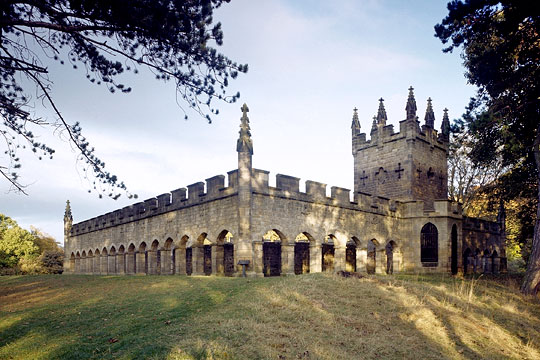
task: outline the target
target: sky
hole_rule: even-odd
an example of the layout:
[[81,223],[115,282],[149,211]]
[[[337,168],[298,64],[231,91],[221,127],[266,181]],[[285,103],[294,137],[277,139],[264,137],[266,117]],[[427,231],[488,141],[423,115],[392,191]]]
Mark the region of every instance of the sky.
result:
[[[444,107],[448,108],[451,119],[459,118],[475,90],[466,80],[459,52],[448,54],[442,52],[443,44],[434,35],[433,27],[446,16],[446,1],[366,0],[314,1],[282,0],[233,0],[216,11],[214,19],[222,23],[225,44],[217,49],[236,62],[249,64],[249,71],[229,83],[230,93],[240,92],[241,99],[235,104],[217,103],[220,113],[211,124],[193,114],[187,121],[177,102],[174,84],[157,81],[148,70],[121,79],[134,90],[129,94],[114,94],[85,80],[84,73],[56,63],[49,63],[50,77],[54,81],[53,96],[62,114],[70,123],[79,122],[85,135],[110,172],[117,175],[139,199],[100,199],[90,188],[76,163],[76,154],[60,134],[52,134],[48,128],[35,130],[57,152],[52,160],[40,160],[29,152],[19,152],[23,166],[19,174],[29,196],[14,193],[7,182],[0,181],[0,212],[13,218],[24,228],[36,227],[63,242],[63,217],[66,200],[70,200],[75,223],[115,210],[231,170],[237,167],[236,140],[238,136],[242,104],[247,103],[254,147],[253,167],[270,171],[270,186],[275,185],[275,175],[279,173],[301,178],[300,190],[304,191],[306,180],[318,181],[329,185],[353,189],[353,158],[351,152],[351,122],[354,107],[358,108],[362,132],[370,133],[372,118],[377,112],[379,98],[384,98],[389,123],[398,131],[398,122],[404,119],[409,85],[414,86],[419,118],[423,122],[427,98],[432,97],[436,120],[435,125],[439,130]],[[36,103],[35,114],[47,117],[51,110]]]

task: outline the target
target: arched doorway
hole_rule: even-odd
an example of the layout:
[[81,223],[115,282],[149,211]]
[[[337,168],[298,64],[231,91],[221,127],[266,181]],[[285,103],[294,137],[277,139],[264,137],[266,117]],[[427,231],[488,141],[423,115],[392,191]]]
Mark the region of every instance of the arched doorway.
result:
[[491,256],[492,268],[492,273],[494,274],[498,274],[499,272],[500,264],[500,260],[498,256],[498,254],[496,250],[494,250]]
[[113,245],[110,250],[109,255],[107,258],[108,264],[108,274],[116,274],[117,270],[116,269],[116,249]]
[[377,240],[373,239],[369,241],[368,240],[367,249],[367,255],[366,272],[369,274],[374,274],[376,271],[376,255],[378,244]]
[[359,240],[355,237],[353,237],[347,242],[346,247],[346,254],[345,258],[346,262],[345,266],[345,270],[349,272],[356,272],[357,270],[357,249],[360,245]]
[[487,249],[485,249],[483,253],[482,262],[484,273],[491,273],[492,269],[490,251]]
[[137,255],[136,270],[138,274],[148,274],[148,261],[147,246],[145,242],[144,241],[139,245],[139,249]]
[[[192,242],[190,238],[185,234],[180,240],[179,246],[176,250],[177,273],[181,274],[192,275]],[[189,257],[189,262],[187,261]]]
[[458,236],[457,227],[455,224],[452,226],[451,235],[451,272],[453,275],[457,274],[458,270]]
[[94,256],[92,250],[89,250],[87,257],[88,257],[88,273],[93,274],[94,272]]
[[263,273],[265,277],[270,276],[280,276],[281,272],[281,250],[282,236],[274,229],[270,230],[263,235]]
[[125,274],[126,270],[125,257],[125,249],[124,245],[120,245],[116,257],[116,272],[120,274]]
[[438,267],[438,231],[435,225],[431,223],[427,223],[422,227],[421,232],[421,258],[422,266],[427,267]]
[[306,234],[307,233],[301,233],[296,236],[295,240],[294,251],[294,271],[296,275],[310,273],[310,240]]
[[108,252],[106,248],[103,248],[101,252],[100,263],[100,271],[102,275],[104,275],[108,274]]
[[398,259],[396,259],[396,255],[397,245],[395,241],[391,240],[385,245],[386,263],[385,270],[386,274],[393,274],[394,270],[394,265]]
[[76,269],[75,271],[75,255],[72,251],[70,258],[70,272],[75,273]]
[[173,274],[173,265],[172,252],[173,242],[172,238],[169,237],[165,242],[163,248],[160,252],[160,258],[161,266],[160,265],[161,272],[159,273],[167,275]]
[[87,272],[87,258],[86,253],[83,249],[81,256],[81,273],[86,274]]
[[337,244],[337,238],[331,234],[326,236],[322,245],[322,272],[334,272],[335,256],[335,244]]
[[129,274],[135,274],[136,272],[135,244],[131,243],[128,248],[128,251],[126,261],[126,273]]
[[201,274],[201,270],[204,275],[208,276],[212,274],[212,242],[208,238],[206,233],[201,233],[197,239],[198,250],[201,250],[196,255],[195,262],[194,267],[195,265],[196,274]]
[[100,264],[101,262],[101,255],[99,249],[96,249],[94,252],[94,270],[95,274],[100,274],[101,272]]
[[234,253],[233,234],[227,230],[222,230],[218,236],[216,249],[217,267],[216,272],[223,275],[228,276],[233,276],[235,271],[234,260]]
[[151,244],[151,246],[150,251],[147,252],[148,264],[148,274],[157,275],[155,274],[160,274],[160,270],[161,262],[159,247],[159,242],[156,238]]

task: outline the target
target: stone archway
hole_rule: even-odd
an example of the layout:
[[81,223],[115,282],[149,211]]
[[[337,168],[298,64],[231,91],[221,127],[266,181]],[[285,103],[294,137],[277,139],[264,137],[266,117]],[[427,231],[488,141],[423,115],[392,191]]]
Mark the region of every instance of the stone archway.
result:
[[137,254],[136,255],[137,259],[136,264],[136,273],[139,274],[148,274],[148,261],[147,246],[145,242],[144,241],[139,245],[139,249]]
[[491,256],[492,268],[492,273],[494,274],[498,274],[500,269],[500,259],[496,250],[494,250]]
[[169,275],[173,274],[173,268],[174,270],[172,253],[173,241],[169,236],[165,242],[162,249],[160,251],[160,274]]
[[125,249],[124,245],[120,245],[116,256],[116,273],[121,274],[125,274],[126,272],[125,253]]
[[263,235],[263,273],[265,277],[270,276],[280,276],[282,268],[282,258],[281,245],[283,239],[279,232],[274,229],[269,231]]
[[98,248],[94,252],[94,257],[93,261],[94,265],[94,270],[95,274],[100,274],[101,272],[101,266],[100,268],[101,260],[101,254]]
[[117,271],[116,266],[116,248],[113,246],[112,246],[108,255],[110,255],[107,257],[108,267],[108,274],[116,274]]
[[[385,247],[386,261],[385,270],[386,274],[393,274],[394,270],[398,270],[400,269],[395,269],[396,261],[397,260],[396,254],[398,247],[395,241],[392,240],[388,241],[388,242]],[[399,261],[396,262],[398,263],[396,267],[399,267]]]
[[420,244],[421,252],[421,262],[423,267],[438,267],[438,231],[436,226],[431,223],[427,223],[422,227],[421,232],[421,240]]
[[335,264],[335,244],[337,244],[337,238],[331,234],[326,236],[322,245],[322,272],[333,272]]
[[136,261],[135,244],[131,243],[128,248],[126,258],[126,273],[129,274],[135,274],[136,272]]
[[366,272],[369,274],[374,274],[376,271],[376,259],[378,243],[376,239],[371,239],[373,240],[368,241],[367,248],[367,255]]
[[234,250],[233,235],[230,231],[226,230],[222,230],[217,238],[216,255],[216,273],[222,275],[229,276],[233,276],[235,272]]
[[94,255],[92,251],[93,250],[89,250],[87,257],[88,259],[88,272],[89,274],[93,274],[94,272]]
[[296,236],[295,240],[294,249],[294,272],[296,275],[310,273],[310,240],[306,233],[301,233]]

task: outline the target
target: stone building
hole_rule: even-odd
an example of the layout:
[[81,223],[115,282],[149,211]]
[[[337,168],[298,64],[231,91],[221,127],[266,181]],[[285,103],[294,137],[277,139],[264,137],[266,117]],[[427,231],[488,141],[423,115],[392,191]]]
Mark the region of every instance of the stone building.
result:
[[340,270],[374,273],[427,271],[456,273],[460,271],[497,272],[505,269],[504,211],[500,211],[498,222],[464,217],[460,205],[447,199],[447,160],[450,123],[445,108],[440,133],[433,127],[435,118],[429,98],[423,126],[418,120],[416,103],[411,86],[406,106],[406,119],[399,122],[399,133],[388,123],[382,98],[368,140],[361,130],[356,108],[352,120],[352,152],[354,160],[354,189],[351,202],[350,190],[332,186],[328,198],[326,184],[309,180],[305,184],[305,192],[300,192],[300,178],[281,174],[276,174],[276,187],[269,186],[269,171],[252,168],[253,144],[250,131],[247,105],[243,105],[239,137],[237,141],[238,168],[228,172],[227,177],[218,175],[170,192],[73,225],[69,201],[64,215],[65,233],[65,273],[104,274],[137,274],[218,275],[239,276],[244,265],[249,276],[269,276]]

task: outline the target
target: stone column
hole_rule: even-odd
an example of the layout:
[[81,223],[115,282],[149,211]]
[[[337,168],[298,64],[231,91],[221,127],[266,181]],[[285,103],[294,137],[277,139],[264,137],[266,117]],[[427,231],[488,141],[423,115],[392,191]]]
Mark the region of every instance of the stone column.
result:
[[322,249],[321,245],[315,244],[310,244],[309,250],[310,252],[310,273],[321,272],[322,272]]
[[212,254],[212,262],[213,270],[214,274],[219,275],[224,275],[224,249],[223,245],[219,244],[220,245],[213,245]]
[[116,255],[116,273],[119,274],[125,274],[125,253],[121,253]]
[[368,270],[366,270],[367,256],[367,249],[360,249],[361,248],[357,247],[356,250],[357,272],[361,272],[364,273]]
[[187,248],[183,247],[181,248],[177,248],[176,251],[176,274],[179,275],[186,275],[186,249]]
[[[264,276],[263,271],[263,241],[252,241],[252,260],[253,258],[252,269],[256,276]],[[241,266],[236,265],[238,260],[236,258],[236,251],[235,252],[235,268],[237,269],[236,274],[238,276],[242,276],[242,271]],[[236,250],[236,244],[234,249]]]
[[133,253],[128,253],[127,252],[125,261],[126,265],[126,274],[134,274],[133,267],[134,269],[134,263],[135,259],[134,258],[135,254]]
[[384,250],[378,250],[377,248],[376,253],[376,266],[375,273],[378,274],[385,274],[386,272],[386,256]]
[[285,246],[282,242],[281,249],[281,275],[294,275],[294,243],[292,244],[287,244]]
[[338,246],[334,245],[334,272],[343,271],[347,270],[346,269],[346,246]]
[[192,271],[193,269],[192,275],[204,275],[204,249],[203,245],[198,245],[198,244],[192,246]]
[[109,255],[107,261],[108,259],[108,274],[115,274],[116,272],[116,255]]

